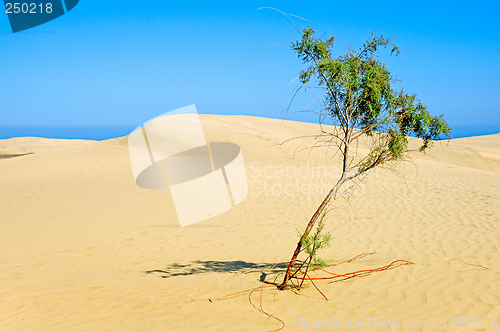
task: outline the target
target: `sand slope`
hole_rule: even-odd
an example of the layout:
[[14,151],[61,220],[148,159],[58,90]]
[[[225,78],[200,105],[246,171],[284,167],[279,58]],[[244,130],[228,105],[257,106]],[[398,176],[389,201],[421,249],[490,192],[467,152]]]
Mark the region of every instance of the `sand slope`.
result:
[[[130,166],[126,138],[95,142],[30,139],[0,140],[0,148],[13,153],[36,152],[32,155],[0,160],[0,331],[269,331],[282,326],[258,311],[260,293],[247,294],[211,303],[199,301],[259,286],[262,272],[275,263],[289,259],[297,241],[295,226],[303,227],[324,196],[318,188],[335,183],[335,176],[318,176],[325,168],[334,175],[339,166],[322,150],[296,152],[301,141],[275,145],[291,137],[316,133],[317,125],[242,116],[201,116],[208,141],[232,141],[242,147],[249,183],[249,195],[240,205],[225,214],[188,227],[179,227],[169,190],[143,190],[135,185]],[[436,320],[448,319],[446,330],[453,330],[451,318],[500,319],[500,135],[461,139],[439,144],[427,155],[415,155],[414,163],[399,167],[406,175],[405,181],[386,169],[371,174],[365,185],[355,190],[349,205],[342,199],[334,203],[327,228],[334,237],[332,246],[320,255],[338,262],[365,252],[376,251],[373,255],[339,266],[338,273],[382,266],[400,258],[416,263],[361,278],[331,283],[324,281],[316,283],[331,301],[326,301],[311,285],[298,294],[270,289],[263,292],[263,308],[285,322],[285,331],[301,331],[299,320],[309,321],[352,320],[374,318],[380,321],[430,321],[432,329],[416,328],[412,330],[436,331]],[[288,167],[289,173],[280,172],[280,167]]]
[[31,137],[19,137],[17,138],[13,138],[0,140],[0,155],[6,157],[17,155],[36,153],[48,151],[83,144],[88,144],[92,141],[82,140],[49,139],[45,138]]

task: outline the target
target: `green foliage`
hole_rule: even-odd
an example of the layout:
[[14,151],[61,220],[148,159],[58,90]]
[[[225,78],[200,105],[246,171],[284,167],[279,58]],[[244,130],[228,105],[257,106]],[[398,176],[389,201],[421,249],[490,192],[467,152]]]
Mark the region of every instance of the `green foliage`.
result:
[[327,232],[328,233],[323,233],[325,225],[326,213],[323,213],[320,218],[318,222],[316,230],[313,235],[309,234],[304,238],[303,237],[304,232],[297,230],[298,234],[301,239],[301,244],[303,249],[311,261],[310,265],[314,268],[317,267],[325,267],[327,264],[327,262],[317,256],[318,249],[319,250],[330,246],[331,234]]
[[[321,91],[323,96],[312,95],[320,104],[320,125],[327,116],[335,127],[321,128],[321,134],[314,137],[321,143],[326,144],[327,150],[334,145],[342,155],[342,172],[337,183],[329,192],[310,220],[305,230],[299,233],[300,240],[289,264],[280,289],[286,289],[293,268],[301,270],[303,265],[317,267],[325,266],[326,262],[317,256],[317,251],[330,245],[331,237],[329,233],[323,234],[325,214],[329,202],[336,197],[338,190],[345,182],[359,180],[356,184],[363,180],[362,176],[374,168],[389,163],[390,167],[397,162],[406,160],[410,151],[408,137],[415,137],[421,139],[421,145],[418,151],[422,152],[432,147],[432,140],[451,138],[451,129],[442,116],[432,116],[425,105],[412,94],[408,94],[402,89],[398,91],[395,87],[396,80],[379,58],[380,49],[390,48],[391,54],[399,55],[400,51],[390,38],[373,35],[358,50],[351,48],[345,55],[333,56],[334,36],[323,39],[317,37],[311,26],[300,30],[289,16],[285,14],[302,36],[291,44],[291,48],[307,67],[300,72],[299,79],[302,84],[298,89]],[[361,138],[368,142],[369,152],[364,155],[358,155],[358,144]],[[299,268],[295,265],[298,255],[305,252],[308,256]],[[315,233],[311,234],[319,217]],[[317,147],[317,141],[312,148]]]
[[[384,146],[375,146],[368,159],[375,161],[373,154],[377,152],[384,162],[402,160],[404,155],[408,150],[408,141],[404,136],[414,136],[422,139],[421,152],[432,146],[432,140],[451,137],[451,129],[442,116],[431,116],[426,107],[414,95],[395,90],[392,85],[396,82],[384,64],[379,60],[378,53],[380,49],[390,47],[392,54],[399,55],[400,51],[390,38],[372,35],[359,50],[351,49],[347,54],[335,57],[332,55],[334,40],[333,36],[322,40],[316,37],[313,29],[309,27],[302,30],[301,38],[290,44],[293,50],[307,67],[301,71],[299,78],[304,88],[319,88],[324,91],[321,108],[321,112],[329,117],[335,125],[343,127],[345,134],[345,143],[349,143],[358,136],[353,129],[358,129],[365,135],[385,134],[386,138],[377,141]],[[312,86],[313,81],[318,84]]]

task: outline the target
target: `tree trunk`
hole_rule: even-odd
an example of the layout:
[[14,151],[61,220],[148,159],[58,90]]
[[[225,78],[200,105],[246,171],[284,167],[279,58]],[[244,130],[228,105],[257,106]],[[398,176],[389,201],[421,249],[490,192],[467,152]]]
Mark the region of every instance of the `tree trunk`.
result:
[[328,204],[331,199],[336,193],[345,180],[346,179],[345,172],[337,183],[331,190],[325,198],[322,203],[318,208],[310,220],[305,230],[298,243],[295,251],[290,261],[284,278],[282,284],[277,287],[281,290],[286,290],[288,282],[291,276],[291,271],[295,263],[300,252],[302,247],[302,243],[310,233],[316,221]]

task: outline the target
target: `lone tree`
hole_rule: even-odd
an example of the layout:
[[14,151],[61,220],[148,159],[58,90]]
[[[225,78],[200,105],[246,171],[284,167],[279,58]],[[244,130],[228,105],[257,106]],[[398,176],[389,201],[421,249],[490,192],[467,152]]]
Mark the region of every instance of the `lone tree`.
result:
[[[322,39],[317,37],[311,26],[300,30],[289,16],[285,14],[300,34],[300,38],[290,44],[293,50],[307,67],[300,72],[300,89],[318,89],[324,94],[316,100],[320,103],[320,125],[326,117],[336,127],[328,132],[321,127],[321,133],[315,138],[322,138],[324,143],[335,146],[342,155],[342,170],[338,180],[312,216],[304,231],[290,260],[283,281],[278,287],[285,290],[292,278],[299,279],[298,274],[305,276],[314,258],[316,250],[327,245],[329,237],[320,235],[323,225],[323,217],[330,201],[335,198],[341,187],[348,182],[362,179],[375,168],[384,165],[393,167],[397,163],[409,159],[409,137],[419,138],[421,145],[416,151],[423,152],[432,147],[433,140],[451,138],[451,129],[442,116],[432,116],[425,105],[414,95],[395,88],[396,81],[384,64],[379,60],[378,53],[380,49],[390,47],[391,54],[399,55],[400,51],[390,38],[373,35],[357,50],[352,48],[344,55],[333,57],[332,52],[335,37]],[[363,155],[353,148],[361,138],[368,142],[369,152]],[[304,252],[309,256],[304,260],[297,260],[300,252]],[[305,263],[307,267],[306,272],[300,271]],[[313,229],[318,220],[317,231],[313,234]]]

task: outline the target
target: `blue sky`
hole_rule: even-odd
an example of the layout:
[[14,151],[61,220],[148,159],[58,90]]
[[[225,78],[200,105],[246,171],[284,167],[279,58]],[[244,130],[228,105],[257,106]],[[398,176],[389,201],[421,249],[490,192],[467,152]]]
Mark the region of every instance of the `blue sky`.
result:
[[[113,1],[82,0],[71,12],[51,22],[24,32],[12,34],[6,13],[0,15],[0,138],[27,134],[20,127],[45,128],[50,137],[50,128],[102,128],[100,135],[116,136],[126,134],[140,124],[163,113],[195,103],[199,113],[246,115],[283,118],[289,95],[285,95],[284,102],[272,111],[288,83],[298,75],[302,65],[287,45],[299,35],[283,15],[271,10],[256,10],[263,6],[270,6],[308,19],[317,32],[336,35],[335,53],[341,54],[347,50],[348,44],[358,48],[372,32],[393,38],[403,53],[398,58],[390,58],[388,52],[382,54],[391,72],[397,75],[406,90],[417,94],[433,114],[443,114],[455,131],[454,137],[500,132],[500,30],[498,22],[500,4],[495,1],[462,2],[458,1],[358,1],[354,4],[346,1],[275,1],[221,2]],[[313,114],[291,112],[287,119],[315,122],[316,118]],[[301,94],[291,111],[300,111],[312,97]],[[84,129],[78,136],[88,138]],[[110,127],[120,128],[111,134]]]

